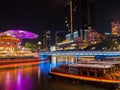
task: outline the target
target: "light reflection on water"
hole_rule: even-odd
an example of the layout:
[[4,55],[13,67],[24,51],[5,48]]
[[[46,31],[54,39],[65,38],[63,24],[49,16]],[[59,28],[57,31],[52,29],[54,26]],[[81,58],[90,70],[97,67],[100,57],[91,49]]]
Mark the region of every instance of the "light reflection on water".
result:
[[85,85],[75,84],[71,82],[60,81],[58,80],[51,79],[49,75],[48,76],[48,72],[50,72],[51,67],[56,67],[60,65],[61,64],[67,64],[72,63],[77,61],[73,60],[72,62],[68,60],[58,61],[55,60],[57,59],[53,59],[49,64],[49,62],[45,62],[43,61],[37,65],[33,65],[25,66],[14,67],[10,69],[6,68],[8,69],[0,69],[0,90],[106,90],[108,89],[96,88],[94,87],[89,85]]

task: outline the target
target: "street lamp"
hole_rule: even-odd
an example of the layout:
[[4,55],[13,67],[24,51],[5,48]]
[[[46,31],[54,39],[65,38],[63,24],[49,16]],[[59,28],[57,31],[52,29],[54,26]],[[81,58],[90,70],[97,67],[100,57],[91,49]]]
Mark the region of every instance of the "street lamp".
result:
[[38,43],[38,53],[41,49],[41,41],[38,41],[37,45]]
[[39,40],[38,45],[41,45],[41,41],[40,42]]

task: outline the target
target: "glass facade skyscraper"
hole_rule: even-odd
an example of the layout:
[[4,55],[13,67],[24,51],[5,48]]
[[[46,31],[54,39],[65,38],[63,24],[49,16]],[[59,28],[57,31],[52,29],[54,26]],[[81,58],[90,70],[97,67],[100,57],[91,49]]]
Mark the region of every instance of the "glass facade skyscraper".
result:
[[[95,26],[95,9],[94,11],[95,7],[95,3],[94,0],[70,0],[66,3],[68,4],[65,4],[65,20],[66,28],[67,32],[73,34],[73,32],[78,31],[78,36],[82,36],[85,40],[86,38],[85,39],[86,31],[87,30],[88,30],[87,32],[91,30],[91,28],[94,28]],[[81,32],[82,29],[82,34]]]

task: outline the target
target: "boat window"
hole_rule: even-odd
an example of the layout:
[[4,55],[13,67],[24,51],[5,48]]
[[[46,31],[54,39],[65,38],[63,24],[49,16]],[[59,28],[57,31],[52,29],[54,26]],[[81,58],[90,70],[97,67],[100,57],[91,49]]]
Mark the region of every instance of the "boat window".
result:
[[95,72],[90,72],[89,75],[91,76],[95,76],[94,73]]
[[82,74],[85,76],[87,76],[87,72],[84,70],[83,69]]
[[103,75],[100,71],[100,73],[97,73],[98,78],[99,77],[103,77]]

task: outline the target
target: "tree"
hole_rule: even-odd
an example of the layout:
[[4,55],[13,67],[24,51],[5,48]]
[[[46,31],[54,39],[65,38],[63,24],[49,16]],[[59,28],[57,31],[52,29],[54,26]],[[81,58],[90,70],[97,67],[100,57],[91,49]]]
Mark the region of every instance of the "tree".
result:
[[25,45],[25,47],[31,49],[33,51],[37,51],[37,49],[38,49],[36,44],[32,42],[26,42]]

